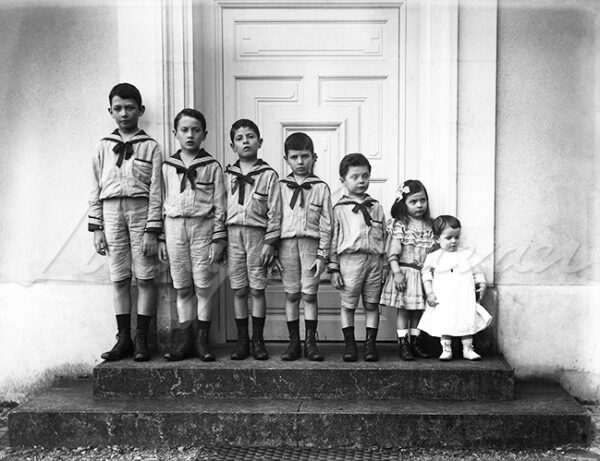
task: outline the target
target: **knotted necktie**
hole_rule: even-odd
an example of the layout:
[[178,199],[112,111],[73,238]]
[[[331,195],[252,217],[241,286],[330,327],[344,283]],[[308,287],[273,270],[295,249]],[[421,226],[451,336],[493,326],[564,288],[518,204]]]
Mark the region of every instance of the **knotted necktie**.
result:
[[295,182],[289,181],[282,181],[286,183],[289,188],[294,190],[289,205],[293,210],[299,195],[300,197],[300,207],[304,207],[305,200],[304,199],[304,194],[302,193],[302,189],[309,190],[312,188],[312,184],[306,182],[299,184]]
[[244,205],[245,193],[245,183],[252,185],[256,181],[250,176],[253,174],[257,174],[260,172],[254,172],[250,174],[246,175],[232,170],[227,171],[235,176],[236,176],[235,183],[235,187],[233,191],[235,194],[235,190],[239,189],[238,198],[238,202],[240,205]]
[[186,185],[186,177],[189,181],[191,189],[196,190],[196,184],[195,182],[196,178],[196,169],[201,165],[196,165],[189,168],[179,165],[171,165],[175,167],[177,173],[182,173],[182,176],[180,186],[180,193],[184,192]]
[[133,146],[131,142],[127,141],[128,142],[120,142],[116,144],[113,150],[117,155],[118,153],[118,158],[116,164],[120,169],[124,158],[128,160],[133,153]]
[[374,204],[374,200],[368,200],[362,203],[353,202],[355,205],[351,211],[355,213],[361,212],[367,226],[371,226],[372,219],[369,213],[369,208]]

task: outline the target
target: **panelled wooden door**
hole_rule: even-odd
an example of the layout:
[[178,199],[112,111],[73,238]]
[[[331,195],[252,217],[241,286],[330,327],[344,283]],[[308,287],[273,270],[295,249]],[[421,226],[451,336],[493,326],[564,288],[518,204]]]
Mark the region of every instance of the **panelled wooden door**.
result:
[[[283,158],[283,144],[286,137],[293,132],[302,131],[312,137],[318,157],[315,173],[330,185],[334,202],[344,193],[340,184],[338,170],[340,160],[347,153],[360,152],[367,156],[373,167],[369,193],[383,203],[387,214],[399,183],[404,158],[401,114],[403,73],[402,56],[403,11],[401,6],[381,8],[328,7],[326,2],[319,8],[314,2],[304,8],[235,6],[223,8],[221,17],[222,51],[223,125],[226,130],[239,118],[250,118],[258,124],[264,141],[260,154],[282,177],[289,173]],[[321,340],[341,340],[338,294],[325,279],[319,289],[319,335]],[[286,340],[287,336],[284,302],[285,296],[280,282],[273,280],[267,290],[268,311],[265,335],[267,340]],[[379,339],[395,339],[395,312],[383,309]],[[235,339],[236,331],[232,312],[224,312],[227,319],[227,339]],[[361,306],[355,315],[358,338],[364,337],[364,316]],[[225,156],[225,164],[235,161],[234,155],[229,151]],[[232,306],[229,292],[226,304]]]

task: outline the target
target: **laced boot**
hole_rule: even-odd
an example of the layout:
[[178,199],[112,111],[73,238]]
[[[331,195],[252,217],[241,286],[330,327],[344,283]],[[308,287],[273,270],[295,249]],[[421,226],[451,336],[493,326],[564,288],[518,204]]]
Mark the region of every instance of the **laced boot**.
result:
[[209,347],[209,334],[210,322],[199,322],[199,327],[195,345],[195,349],[198,356],[202,361],[209,362],[215,361],[215,356],[210,352]]
[[408,334],[407,335],[398,339],[399,347],[399,355],[402,360],[407,361],[413,361],[414,357],[411,351],[410,342]]
[[452,341],[449,339],[441,339],[440,344],[441,342],[442,348],[442,353],[439,357],[440,362],[441,361],[448,361],[452,360],[453,356],[452,351]]
[[291,361],[296,360],[301,357],[301,351],[300,336],[298,324],[298,321],[294,321],[292,322],[288,322],[289,336],[289,342],[287,348],[281,356],[281,359],[285,361]]
[[317,334],[316,330],[311,328],[307,328],[306,331],[304,347],[304,356],[310,361],[324,361],[324,356],[319,350],[317,346]]
[[253,355],[255,360],[267,360],[269,356],[265,346],[263,334],[265,319],[265,317],[253,317],[253,328],[252,343]]
[[376,338],[378,329],[374,328],[367,328],[366,335],[364,353],[364,361],[371,362],[378,361],[378,355],[376,347]]
[[242,360],[248,357],[250,350],[250,342],[248,328],[247,318],[245,319],[236,319],[238,330],[238,337],[236,345],[231,355],[231,359],[236,360]]
[[144,361],[149,361],[151,356],[150,351],[148,346],[147,333],[147,329],[137,328],[134,343],[134,356],[133,360],[141,362]]
[[411,351],[414,357],[424,358],[428,358],[433,357],[423,346],[420,340],[421,335],[415,335],[410,337],[411,347]]
[[169,361],[179,361],[193,356],[193,339],[192,326],[191,324],[186,328],[178,328],[175,332],[172,348],[170,352],[164,354],[164,358]]
[[343,356],[343,362],[356,362],[358,358],[358,351],[354,333],[354,327],[347,327],[342,329],[344,337],[345,345],[345,352]]
[[463,352],[463,357],[464,359],[473,361],[482,359],[481,358],[481,356],[474,350],[472,337],[469,339],[464,339],[462,340]]
[[109,351],[105,352],[101,355],[101,358],[107,361],[116,361],[121,359],[132,355],[134,348],[133,343],[131,339],[129,329],[125,330],[118,330],[116,337],[117,341],[113,348]]
[[101,358],[107,361],[115,361],[133,355],[133,343],[130,334],[130,321],[131,317],[130,314],[120,314],[116,316],[118,332],[116,337],[117,341],[113,348],[109,351],[105,352],[101,355]]

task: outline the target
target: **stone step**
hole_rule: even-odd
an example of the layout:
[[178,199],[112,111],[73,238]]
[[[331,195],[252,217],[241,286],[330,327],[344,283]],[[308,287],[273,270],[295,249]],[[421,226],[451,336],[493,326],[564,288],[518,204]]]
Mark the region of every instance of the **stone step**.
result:
[[412,447],[502,448],[549,447],[570,443],[588,445],[592,434],[591,415],[555,383],[516,383],[514,401],[376,400],[356,401],[287,399],[260,400],[256,399],[214,400],[188,399],[130,399],[98,400],[93,398],[91,381],[62,381],[44,393],[14,409],[8,416],[10,445],[56,447],[127,445],[146,447],[159,447],[198,444],[209,446],[233,445],[237,446],[290,447],[389,448]]
[[103,363],[94,368],[94,397],[99,398],[196,398],[200,399],[269,398],[273,396],[283,399],[336,399],[343,400],[418,399],[467,400],[509,400],[513,399],[514,372],[500,356],[489,357],[477,362],[466,361],[461,358],[448,362],[441,362],[436,358],[405,362],[398,359],[396,346],[392,344],[379,345],[380,358],[378,362],[363,362],[347,363],[342,361],[342,344],[327,344],[320,346],[327,359],[322,362],[310,362],[305,359],[287,362],[278,358],[285,348],[284,344],[269,344],[270,360],[258,361],[251,358],[237,362],[228,358],[233,346],[229,344],[214,347],[217,361],[206,363],[194,358],[178,362],[168,362],[157,356],[148,362],[134,362],[130,360]]

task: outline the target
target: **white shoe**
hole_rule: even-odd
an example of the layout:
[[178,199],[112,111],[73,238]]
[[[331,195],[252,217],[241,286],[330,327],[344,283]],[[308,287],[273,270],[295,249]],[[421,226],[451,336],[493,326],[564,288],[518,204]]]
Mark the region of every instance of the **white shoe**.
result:
[[463,343],[463,358],[467,360],[472,360],[472,361],[481,359],[481,356],[477,353],[474,350],[472,342],[470,343]]
[[442,353],[439,357],[440,362],[441,361],[448,361],[452,360],[453,357],[452,352],[451,341],[446,340],[442,340],[441,342],[442,346]]

